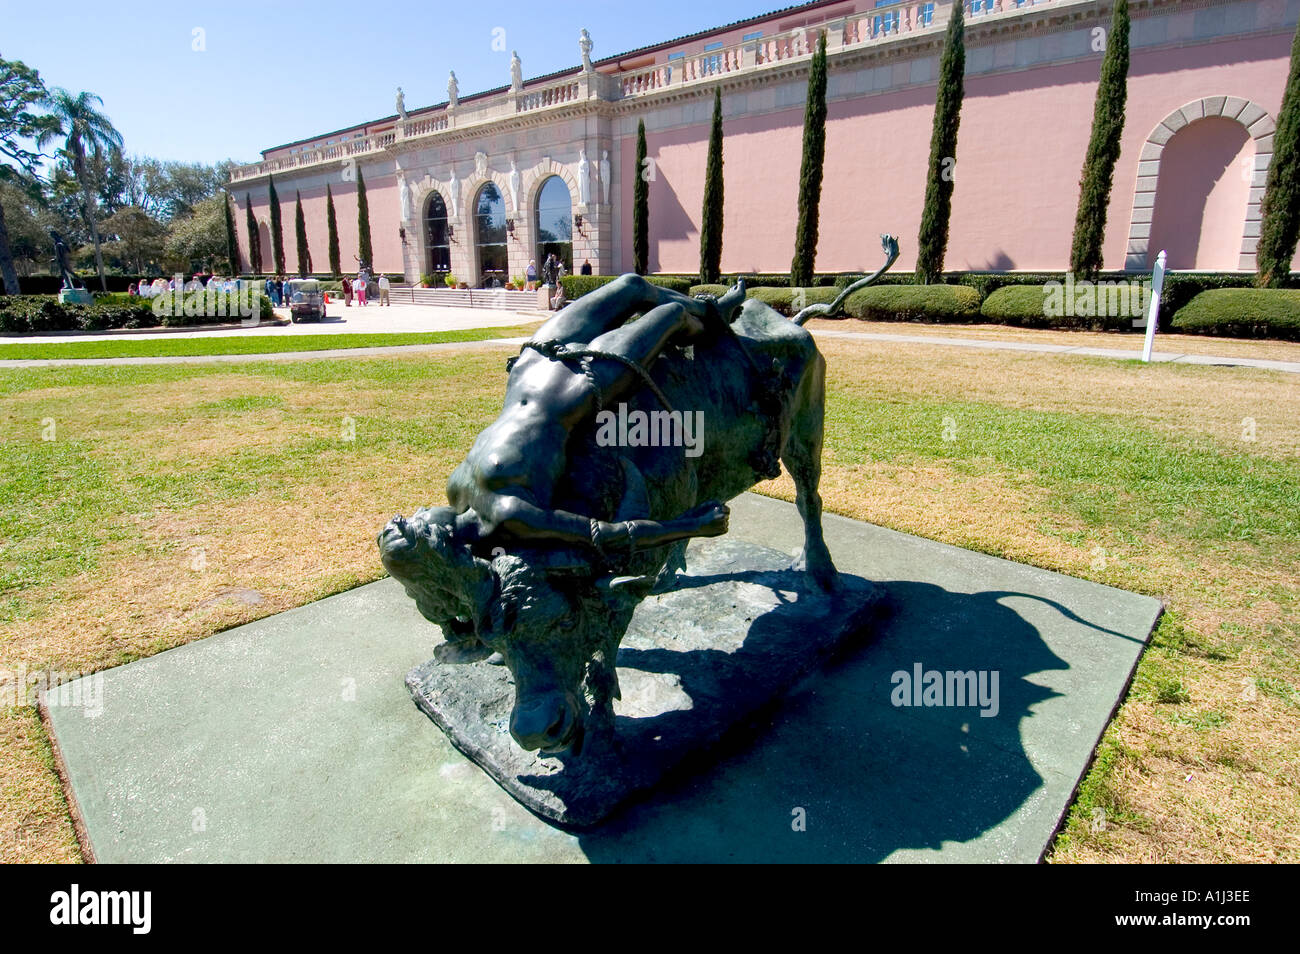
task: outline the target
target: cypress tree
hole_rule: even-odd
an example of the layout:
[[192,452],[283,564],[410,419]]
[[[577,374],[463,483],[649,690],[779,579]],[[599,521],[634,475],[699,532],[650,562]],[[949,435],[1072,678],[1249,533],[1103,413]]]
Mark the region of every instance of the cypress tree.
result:
[[1102,63],[1090,139],[1080,184],[1080,194],[1071,252],[1071,270],[1081,278],[1094,279],[1102,267],[1105,228],[1115,166],[1121,151],[1121,138],[1125,121],[1127,75],[1129,67],[1129,20],[1127,0],[1116,0]]
[[282,230],[281,210],[277,192],[274,185],[273,177],[269,177],[270,228],[274,263],[276,274],[283,274],[285,270],[285,255]]
[[310,275],[312,268],[311,259],[307,236],[304,212],[302,207],[300,191],[296,191],[295,227],[297,251],[297,264],[299,276],[304,278]]
[[795,249],[791,267],[790,283],[792,287],[805,287],[812,284],[818,238],[819,210],[825,148],[827,69],[826,36],[823,31],[810,65],[805,113],[798,204],[798,222],[795,240]]
[[937,90],[925,198],[918,241],[916,276],[919,283],[927,284],[941,280],[948,239],[957,140],[962,100],[964,95],[964,21],[962,4],[953,3],[940,65],[940,76]]
[[368,268],[373,268],[372,253],[372,243],[368,207],[365,184],[361,169],[358,164],[357,171],[358,231],[359,241],[359,253],[360,262]]
[[648,233],[648,217],[649,173],[647,167],[647,148],[644,121],[639,119],[636,159],[636,179],[634,185],[633,229],[634,233],[634,270],[636,274],[643,275],[647,273],[649,248]]
[[724,194],[722,108],[720,88],[716,86],[711,130],[706,168],[706,175],[702,215],[700,281],[704,283],[715,283],[719,282],[723,231],[723,198]]
[[225,201],[224,206],[228,265],[230,269],[229,273],[231,277],[238,276],[240,272],[240,258],[237,245],[236,231],[229,193],[223,193]]
[[332,276],[336,278],[341,274],[340,251],[335,209],[332,197],[332,190],[327,182],[327,220],[329,264]]
[[1262,207],[1261,235],[1257,248],[1257,283],[1263,287],[1282,287],[1288,281],[1300,234],[1300,27],[1292,45],[1289,75],[1274,136],[1274,151],[1268,170]]
[[246,193],[246,227],[248,235],[250,269],[253,274],[260,274],[262,270],[262,259],[259,228],[252,210],[251,194]]

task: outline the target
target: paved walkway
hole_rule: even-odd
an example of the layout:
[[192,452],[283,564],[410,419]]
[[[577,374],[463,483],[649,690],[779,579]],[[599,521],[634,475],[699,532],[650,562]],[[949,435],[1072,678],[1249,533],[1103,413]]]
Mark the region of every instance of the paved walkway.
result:
[[[526,337],[463,342],[257,354],[67,359],[0,360],[0,368],[16,368],[71,365],[128,365],[234,363],[391,356],[400,354],[480,349],[486,346],[518,347]],[[814,334],[819,337],[1008,351],[1088,356],[1129,360],[1140,359],[1142,351],[1014,341],[815,329]],[[403,316],[395,320],[442,321],[434,327],[352,327],[358,320],[350,317],[348,331],[440,330],[520,324],[543,316],[512,312],[407,306],[407,311],[448,312],[471,312],[474,322],[463,325],[445,324],[451,320],[470,320],[464,316],[433,315]],[[1162,340],[1157,338],[1153,361],[1160,362],[1257,368],[1300,374],[1300,362],[1159,351]],[[327,333],[346,330],[329,321],[323,325],[297,325],[273,330],[291,333]],[[65,338],[26,338],[22,341],[69,340]],[[161,335],[161,337],[194,337],[192,333]],[[102,340],[103,336],[96,336],[88,340]],[[268,329],[250,329],[252,333]]]
[[73,359],[38,359],[0,360],[0,369],[66,366],[101,366],[191,364],[239,364],[256,362],[336,359],[354,357],[376,357],[433,352],[473,350],[491,346],[506,346],[516,350],[528,337],[513,337],[473,341],[374,347],[342,348],[327,350],[245,354],[165,356]]
[[[518,325],[544,320],[547,312],[536,312],[419,305],[397,302],[387,308],[376,305],[346,307],[331,300],[325,321],[294,324],[261,324],[247,328],[235,323],[200,329],[125,329],[94,334],[71,332],[58,334],[11,336],[0,337],[0,344],[7,342],[31,344],[73,341],[106,341],[141,339],[156,340],[186,338],[265,336],[275,337],[297,335],[432,332]],[[287,320],[288,309],[278,308],[276,315]]]

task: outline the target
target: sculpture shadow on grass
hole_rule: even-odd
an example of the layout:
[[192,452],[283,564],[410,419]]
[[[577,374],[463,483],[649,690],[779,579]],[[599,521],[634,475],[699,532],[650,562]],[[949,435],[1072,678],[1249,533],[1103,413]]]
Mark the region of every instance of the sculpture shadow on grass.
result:
[[[1069,667],[1046,646],[1037,628],[1000,601],[1014,592],[956,593],[931,584],[897,581],[882,584],[888,594],[889,613],[867,645],[844,646],[834,666],[814,672],[784,697],[708,751],[675,770],[666,781],[622,809],[598,829],[579,834],[581,846],[592,861],[880,861],[903,849],[939,849],[945,842],[970,842],[995,828],[1031,801],[1044,781],[1028,759],[1021,741],[1022,721],[1034,717],[1033,707],[1057,694],[1029,680],[1036,673]],[[783,604],[755,620],[743,646],[734,654],[711,650],[687,652],[623,650],[619,658],[620,669],[674,674],[693,699],[707,685],[736,671],[739,657],[763,658],[794,644],[786,619],[794,604]],[[998,714],[983,718],[976,707],[900,708],[891,704],[895,671],[910,672],[918,662],[925,670],[998,672]],[[685,714],[671,711],[646,720],[620,720],[620,732],[643,738],[671,732]],[[999,846],[1009,860],[1033,860],[1041,846]],[[786,587],[779,573],[732,574],[731,578]],[[683,578],[678,587],[704,586],[722,577]]]

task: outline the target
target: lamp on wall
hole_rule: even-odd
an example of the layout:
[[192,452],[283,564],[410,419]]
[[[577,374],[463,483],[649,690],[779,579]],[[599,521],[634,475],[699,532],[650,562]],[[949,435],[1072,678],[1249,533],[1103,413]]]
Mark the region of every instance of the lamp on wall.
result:
[[404,227],[399,227],[399,234],[401,242],[404,246],[407,244],[406,232]]
[[515,238],[515,220],[512,218],[506,218],[506,225],[510,238]]
[[454,228],[449,222],[446,228],[446,233],[449,244],[455,244],[456,242],[454,232]]
[[574,226],[577,234],[585,238],[585,233],[583,230],[583,218],[582,214],[574,214]]

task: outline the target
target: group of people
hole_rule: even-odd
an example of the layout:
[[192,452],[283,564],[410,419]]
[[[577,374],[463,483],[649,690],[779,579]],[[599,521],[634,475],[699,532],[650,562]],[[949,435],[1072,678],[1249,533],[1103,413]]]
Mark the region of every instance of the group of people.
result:
[[[212,291],[234,294],[240,291],[243,280],[215,275],[207,276],[196,274],[187,281],[178,276],[169,280],[161,278],[128,285],[128,294],[133,297],[151,298],[179,290],[183,292]],[[343,293],[346,306],[351,306],[354,296],[359,306],[367,305],[367,289],[372,283],[377,285],[379,305],[390,305],[391,282],[386,275],[381,275],[377,282],[373,282],[368,270],[362,267],[354,280],[346,276],[342,280]],[[282,274],[265,278],[264,291],[275,307],[288,306],[291,302],[291,280]]]
[[390,294],[391,284],[387,276],[381,274],[377,282],[373,281],[367,269],[362,267],[354,280],[344,275],[342,285],[345,307],[350,307],[355,296],[359,307],[366,307],[369,287],[372,283],[377,286],[378,298],[377,305],[386,306],[391,304]]
[[151,298],[177,291],[190,292],[205,290],[230,294],[240,291],[240,279],[211,275],[206,278],[201,274],[195,274],[190,280],[184,281],[178,276],[171,279],[156,278],[152,282],[144,281],[128,285],[128,295],[134,297]]
[[[561,277],[565,274],[564,263],[556,254],[551,253],[544,263],[540,277],[543,284],[559,288]],[[535,260],[530,260],[526,272],[526,290],[531,291],[538,286],[539,274],[535,264]],[[593,274],[592,266],[588,258],[580,268],[580,274],[589,276]]]

